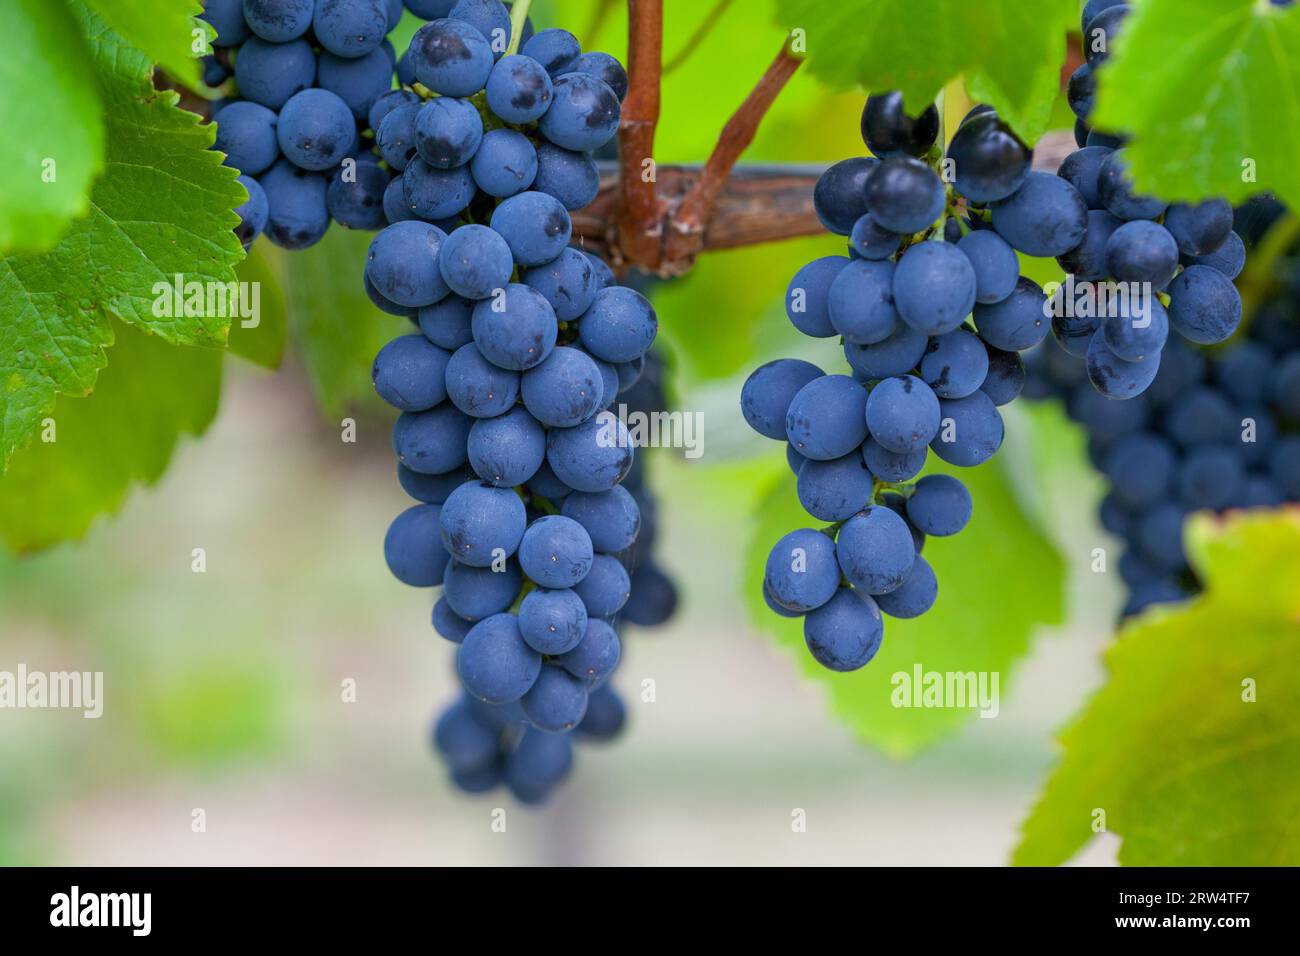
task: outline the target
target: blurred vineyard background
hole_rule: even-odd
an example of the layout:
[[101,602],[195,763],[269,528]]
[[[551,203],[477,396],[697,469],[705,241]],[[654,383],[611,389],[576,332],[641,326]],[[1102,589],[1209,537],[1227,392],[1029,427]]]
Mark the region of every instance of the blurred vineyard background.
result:
[[[804,681],[788,653],[751,629],[742,594],[755,507],[785,466],[780,448],[750,436],[735,401],[750,368],[795,346],[781,303],[790,274],[815,255],[840,251],[834,238],[799,241],[705,257],[689,277],[654,290],[680,407],[705,413],[706,455],[699,463],[652,452],[664,530],[660,558],[679,583],[684,603],[669,628],[632,634],[619,683],[630,699],[631,728],[614,746],[583,749],[574,778],[547,809],[508,808],[506,834],[491,832],[490,810],[504,799],[471,800],[452,793],[426,744],[431,715],[454,692],[450,648],[428,627],[429,596],[393,581],[380,556],[384,528],[405,502],[392,471],[388,417],[369,394],[370,356],[403,325],[368,306],[358,280],[368,238],[335,228],[317,249],[285,255],[260,243],[241,276],[263,280],[261,330],[233,332],[245,353],[274,358],[283,328],[290,330],[281,370],[269,373],[233,356],[195,360],[224,363],[220,410],[206,436],[183,440],[156,486],[126,492],[120,516],[96,521],[83,541],[20,558],[0,553],[0,669],[104,671],[106,700],[101,720],[62,711],[4,711],[0,727],[0,864],[172,864],[713,863],[1004,864],[1055,753],[1051,735],[1102,680],[1097,653],[1110,641],[1121,590],[1111,575],[1073,574],[1067,627],[1041,629],[1015,675],[1004,674],[998,719],[976,720],[907,763],[864,747],[830,712],[822,685]],[[702,162],[726,119],[782,44],[767,2],[736,4],[692,58],[665,78],[659,162]],[[1055,494],[1031,510],[1080,562],[1098,535],[1091,518],[1099,492],[1072,436],[1050,410],[1019,409],[1010,415],[1008,450],[994,466]],[[809,75],[795,75],[747,155],[748,162],[824,163],[859,153],[860,95],[832,95]],[[93,399],[60,399],[55,418],[77,421],[93,403],[114,419],[118,441],[147,428],[159,398],[105,405],[130,390],[132,335],[119,326],[120,342]],[[589,32],[594,2],[536,2],[537,23],[570,26],[588,46],[625,54],[624,7],[616,3],[596,35]],[[671,59],[709,5],[668,0],[665,55]],[[985,582],[1007,605],[1040,598],[1031,577]],[[1113,863],[1114,843],[1102,839],[1080,861]],[[942,626],[960,635],[963,608],[942,605]],[[357,443],[339,441],[342,418],[357,419]],[[206,549],[207,572],[191,573],[192,549]],[[655,682],[656,702],[638,701],[641,680]],[[794,809],[807,811],[807,833],[791,832]],[[207,832],[191,832],[193,809],[206,811]],[[979,583],[983,567],[944,571]],[[357,701],[343,702],[341,682],[356,680]],[[113,444],[96,452],[111,464]]]

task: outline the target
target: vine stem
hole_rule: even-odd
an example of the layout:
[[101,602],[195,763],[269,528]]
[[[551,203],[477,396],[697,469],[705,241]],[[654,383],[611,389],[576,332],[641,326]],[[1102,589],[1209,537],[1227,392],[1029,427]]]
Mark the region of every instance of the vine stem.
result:
[[654,141],[661,108],[662,44],[663,18],[662,0],[629,0],[629,92],[623,106],[619,136],[620,174],[620,202],[616,226],[617,238],[615,243],[625,258],[639,264],[659,262],[662,230],[661,213],[654,162]]
[[718,142],[706,163],[703,172],[675,210],[665,250],[667,260],[676,265],[688,265],[702,248],[704,235],[721,192],[740,157],[752,143],[759,126],[775,100],[803,61],[792,52],[788,37],[777,56],[745,100],[724,126]]
[[510,9],[511,23],[511,35],[505,55],[513,55],[517,53],[521,44],[522,36],[525,25],[531,6],[532,0],[516,0]]

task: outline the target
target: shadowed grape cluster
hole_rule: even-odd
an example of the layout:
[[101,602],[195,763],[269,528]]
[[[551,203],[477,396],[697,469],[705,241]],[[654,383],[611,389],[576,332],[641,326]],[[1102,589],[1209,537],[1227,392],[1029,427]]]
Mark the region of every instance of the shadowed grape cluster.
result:
[[[1293,253],[1273,265],[1274,294],[1262,304],[1246,331],[1218,350],[1206,350],[1178,341],[1171,342],[1149,390],[1128,402],[1111,402],[1089,385],[1081,366],[1053,341],[1027,356],[1027,398],[1061,398],[1068,414],[1087,434],[1090,460],[1110,486],[1099,510],[1102,525],[1126,544],[1117,567],[1129,593],[1123,615],[1136,615],[1151,605],[1181,601],[1201,590],[1182,548],[1186,518],[1191,512],[1271,507],[1300,501],[1300,259]],[[1238,228],[1252,241],[1273,216],[1258,217],[1266,203],[1254,203],[1237,214]]]

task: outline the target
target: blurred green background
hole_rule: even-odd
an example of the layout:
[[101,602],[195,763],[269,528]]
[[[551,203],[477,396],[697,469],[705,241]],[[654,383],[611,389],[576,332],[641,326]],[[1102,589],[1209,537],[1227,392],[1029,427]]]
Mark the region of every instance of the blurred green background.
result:
[[[581,748],[575,775],[548,808],[519,809],[504,796],[462,798],[446,782],[426,743],[432,715],[455,693],[450,648],[429,627],[430,597],[391,579],[379,548],[389,520],[407,504],[394,479],[386,415],[369,396],[368,368],[375,346],[404,328],[365,305],[357,280],[367,238],[336,229],[310,253],[282,255],[261,247],[243,273],[262,277],[264,310],[289,300],[290,345],[282,368],[273,374],[228,357],[217,422],[202,439],[183,442],[157,486],[131,492],[119,517],[97,521],[85,541],[21,559],[0,555],[0,669],[104,671],[104,717],[94,721],[66,711],[5,711],[0,731],[0,863],[159,864],[723,863],[1002,864],[1054,756],[1052,734],[1102,680],[1097,654],[1109,639],[1120,592],[1107,575],[1071,574],[1069,627],[1038,632],[995,720],[970,720],[959,733],[908,762],[892,761],[865,747],[831,715],[823,688],[802,678],[800,663],[750,627],[741,593],[756,503],[784,466],[782,448],[752,436],[735,407],[740,384],[754,364],[804,348],[785,320],[781,299],[791,274],[809,258],[842,248],[833,237],[706,256],[690,276],[656,290],[664,346],[674,359],[678,405],[706,416],[706,457],[691,463],[654,451],[653,474],[662,501],[660,559],[679,583],[684,602],[674,623],[658,632],[632,632],[617,682],[629,698],[630,727],[616,745]],[[767,2],[733,3],[695,56],[665,79],[658,160],[698,162],[783,41]],[[860,94],[831,94],[806,75],[796,75],[761,128],[747,161],[825,163],[859,153]],[[1056,491],[1036,509],[1057,541],[1092,540],[1097,487],[1074,448],[1062,464],[1034,437],[1054,430],[1054,418],[1011,412],[1006,457]],[[588,47],[625,55],[625,14],[619,3],[593,34],[595,2],[537,2],[537,23],[570,25]],[[669,0],[664,56],[672,58],[711,4]],[[1115,845],[1105,838],[1090,846],[1082,862],[1112,863]],[[342,417],[357,419],[357,443],[339,440]],[[491,810],[506,806],[507,831],[492,832]],[[648,679],[657,687],[654,703],[641,702],[636,690]],[[194,548],[206,549],[207,572],[190,571]],[[807,811],[807,832],[791,832],[793,810]],[[1017,601],[1017,580],[1000,583],[1004,601]],[[961,608],[947,607],[944,623],[961,628]],[[202,808],[207,831],[192,832],[192,813]],[[345,681],[356,681],[356,702],[342,699]]]

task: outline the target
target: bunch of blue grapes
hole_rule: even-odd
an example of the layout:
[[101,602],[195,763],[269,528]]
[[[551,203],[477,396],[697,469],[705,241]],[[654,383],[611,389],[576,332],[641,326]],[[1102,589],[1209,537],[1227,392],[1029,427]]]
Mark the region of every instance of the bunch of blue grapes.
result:
[[655,624],[671,614],[676,592],[660,587],[649,554],[646,490],[629,490],[635,457],[621,408],[645,374],[659,321],[645,296],[618,283],[605,261],[574,246],[570,213],[594,199],[599,183],[592,153],[616,135],[627,82],[621,65],[605,54],[584,54],[566,30],[541,30],[518,53],[497,57],[488,36],[507,22],[507,8],[494,0],[496,20],[484,24],[456,15],[428,22],[415,34],[405,58],[414,80],[378,125],[376,140],[382,162],[397,174],[389,186],[389,223],[371,242],[363,279],[379,308],[412,319],[420,331],[390,341],[374,361],[377,394],[401,412],[392,434],[402,487],[420,503],[397,516],[384,540],[387,561],[396,578],[412,586],[443,588],[433,610],[433,628],[456,646],[456,668],[464,693],[437,721],[433,740],[459,788],[477,794],[503,784],[523,803],[543,802],[569,771],[575,738],[613,738],[624,724],[624,705],[609,682],[622,657],[620,619]]
[[1015,249],[997,230],[975,227],[965,209],[1005,199],[1033,182],[1031,151],[986,107],[972,111],[950,146],[957,174],[952,189],[937,175],[939,118],[934,107],[909,117],[897,92],[869,97],[862,116],[863,140],[875,156],[842,160],[823,174],[814,191],[815,210],[829,232],[849,237],[848,255],[820,257],[797,272],[787,291],[787,311],[792,324],[806,336],[840,339],[850,374],[829,374],[805,360],[781,359],[755,370],[742,389],[741,410],[754,430],[785,443],[803,509],[828,527],[798,529],[777,542],[767,561],[762,593],[780,616],[803,616],[806,642],[815,659],[832,670],[853,671],[871,661],[883,639],[883,615],[912,619],[930,610],[938,596],[937,576],[921,552],[927,538],[960,533],[972,516],[973,500],[961,480],[940,473],[919,477],[931,451],[952,466],[971,467],[989,460],[1000,448],[1005,430],[998,408],[1016,399],[1026,380],[1019,352],[1038,344],[1048,332],[1044,291],[1021,273]]
[[1101,525],[1126,543],[1117,568],[1129,592],[1124,616],[1136,615],[1151,605],[1181,601],[1201,590],[1183,551],[1183,524],[1191,512],[1271,507],[1300,501],[1300,258],[1293,253],[1276,268],[1276,293],[1263,303],[1246,331],[1218,350],[1202,350],[1186,342],[1171,342],[1149,390],[1128,402],[1110,402],[1089,385],[1080,365],[1052,341],[1027,357],[1027,398],[1061,398],[1069,416],[1086,430],[1090,461],[1106,479],[1109,490],[1100,507]]
[[1070,78],[1067,98],[1077,118],[1075,134],[1079,148],[1063,162],[1056,177],[1040,174],[1009,201],[1011,210],[992,208],[992,224],[1021,251],[1037,256],[1054,256],[1070,277],[1053,301],[1052,333],[1068,353],[1086,362],[1087,375],[1096,389],[1112,399],[1130,399],[1148,389],[1156,378],[1171,329],[1193,345],[1216,345],[1232,337],[1241,321],[1243,304],[1233,281],[1245,264],[1245,247],[1233,228],[1233,209],[1225,199],[1212,199],[1194,205],[1170,203],[1137,192],[1127,174],[1127,156],[1123,139],[1089,127],[1099,75],[1131,9],[1119,0],[1089,0],[1083,15],[1083,47],[1087,59]]
[[395,102],[396,52],[387,37],[403,15],[403,0],[205,0],[204,17],[216,31],[215,55],[204,61],[204,80],[210,86],[223,87],[233,78],[234,90],[213,105],[212,117],[217,128],[214,148],[226,154],[225,164],[237,169],[249,198],[236,210],[241,220],[235,232],[247,248],[260,234],[286,249],[304,249],[321,240],[332,221],[351,229],[376,230],[387,223],[383,201],[391,176],[373,149],[373,129]]

